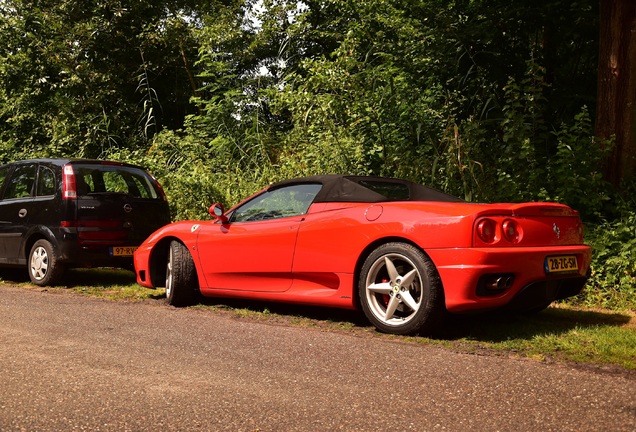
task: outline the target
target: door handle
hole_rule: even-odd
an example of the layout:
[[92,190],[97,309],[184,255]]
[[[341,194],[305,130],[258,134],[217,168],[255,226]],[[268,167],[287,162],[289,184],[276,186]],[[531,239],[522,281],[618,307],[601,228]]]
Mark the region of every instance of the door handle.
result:
[[20,209],[18,213],[19,217],[22,218],[26,217],[27,213],[27,210],[25,209]]

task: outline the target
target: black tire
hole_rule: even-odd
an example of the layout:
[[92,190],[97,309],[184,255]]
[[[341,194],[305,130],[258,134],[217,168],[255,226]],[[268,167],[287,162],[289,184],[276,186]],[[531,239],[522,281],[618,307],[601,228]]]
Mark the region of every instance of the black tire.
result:
[[58,260],[58,253],[48,240],[42,239],[35,242],[30,251],[28,262],[28,272],[32,283],[39,286],[51,286],[57,284],[60,280],[64,271],[63,265]]
[[172,241],[169,248],[169,253],[166,268],[166,298],[168,304],[178,307],[189,306],[197,303],[199,296],[199,292],[198,281],[194,264],[192,257],[188,249],[181,243],[177,241]]
[[359,276],[359,296],[362,309],[368,320],[381,332],[402,335],[424,334],[431,335],[438,329],[446,312],[442,284],[434,265],[428,257],[414,246],[403,243],[387,243],[374,250],[366,259]]

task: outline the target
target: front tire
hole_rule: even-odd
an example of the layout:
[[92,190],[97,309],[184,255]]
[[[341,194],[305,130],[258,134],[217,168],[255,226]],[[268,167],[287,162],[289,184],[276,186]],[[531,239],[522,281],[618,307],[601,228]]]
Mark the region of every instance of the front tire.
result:
[[199,289],[195,266],[191,255],[188,249],[181,243],[177,241],[172,241],[169,248],[169,254],[166,267],[166,298],[169,305],[180,307],[194,305],[198,301]]
[[359,280],[359,296],[362,308],[368,320],[380,331],[397,335],[431,334],[439,326],[446,311],[441,280],[431,260],[417,248],[409,244],[401,243],[388,243],[379,247],[368,256],[361,270]]
[[52,244],[47,240],[42,239],[35,242],[31,249],[29,256],[29,276],[33,284],[40,286],[54,285],[58,283],[63,273],[64,269],[62,265],[58,261],[58,255]]

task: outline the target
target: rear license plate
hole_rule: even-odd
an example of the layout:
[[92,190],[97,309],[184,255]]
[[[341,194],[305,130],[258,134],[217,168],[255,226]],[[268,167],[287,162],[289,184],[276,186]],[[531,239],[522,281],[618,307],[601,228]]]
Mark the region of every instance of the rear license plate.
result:
[[132,256],[137,248],[138,247],[124,246],[122,247],[111,247],[110,250],[110,255],[113,256]]
[[545,260],[545,269],[546,273],[570,272],[578,270],[578,264],[576,256],[568,255],[562,256],[547,257]]

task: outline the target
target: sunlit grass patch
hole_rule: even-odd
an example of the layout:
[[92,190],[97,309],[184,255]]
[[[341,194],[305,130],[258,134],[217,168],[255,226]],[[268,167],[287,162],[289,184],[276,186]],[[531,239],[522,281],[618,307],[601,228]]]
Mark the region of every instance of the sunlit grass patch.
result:
[[578,327],[561,335],[547,335],[537,339],[531,348],[533,352],[539,350],[557,357],[579,362],[612,363],[630,369],[636,369],[636,329],[602,325],[596,325],[588,327]]
[[461,349],[487,349],[506,352],[530,358],[602,364],[610,364],[636,370],[636,315],[630,313],[576,309],[566,306],[556,306],[536,315],[528,316],[509,314],[494,314],[457,318],[440,338],[443,342],[452,341]]

